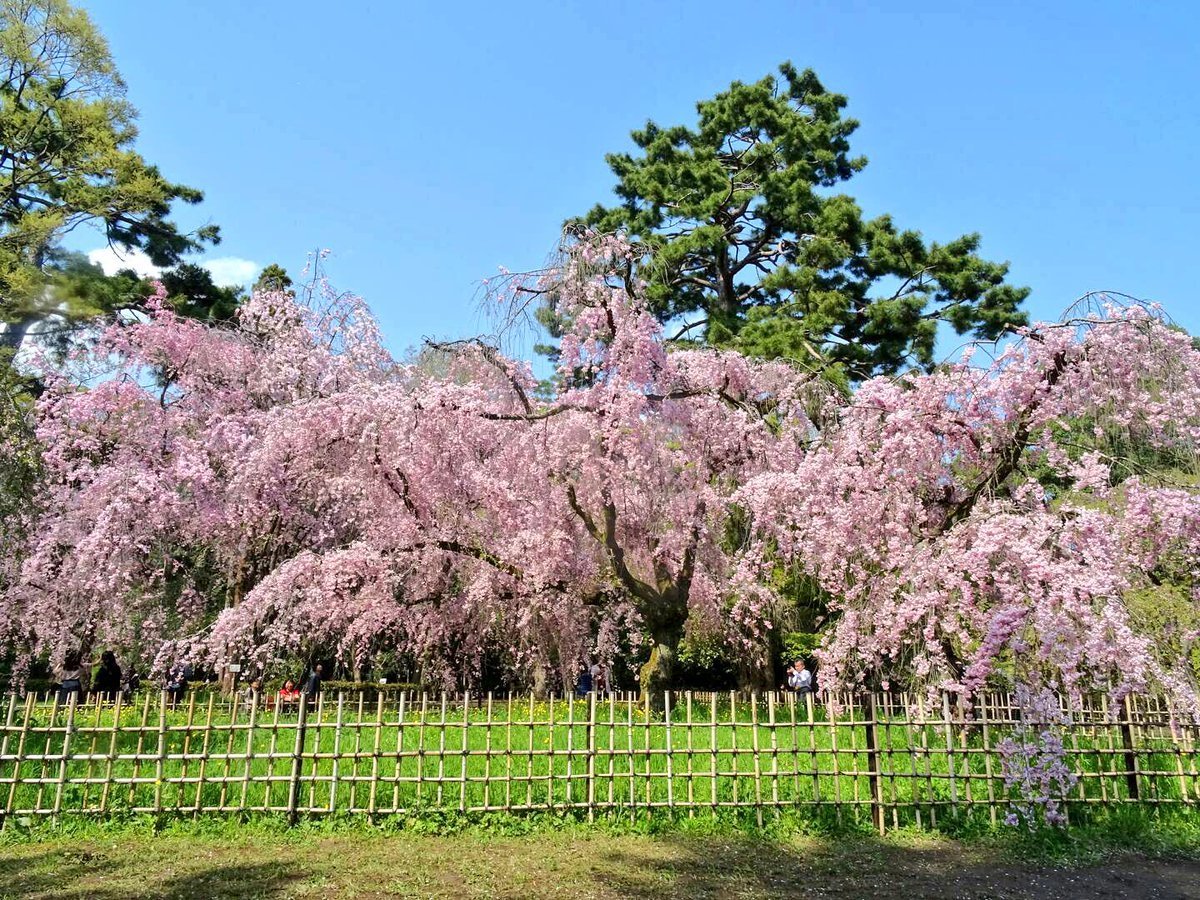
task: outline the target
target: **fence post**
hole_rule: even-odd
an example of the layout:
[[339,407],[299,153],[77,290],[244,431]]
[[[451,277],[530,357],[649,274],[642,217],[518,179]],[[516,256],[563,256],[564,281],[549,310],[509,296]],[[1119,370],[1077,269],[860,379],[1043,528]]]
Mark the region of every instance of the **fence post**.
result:
[[949,693],[943,689],[942,696],[943,722],[945,739],[945,746],[949,778],[949,782],[953,815],[957,818],[960,814],[956,776],[957,767],[955,760],[952,715],[949,699]]
[[874,693],[867,693],[865,700],[865,743],[868,766],[868,775],[871,798],[872,819],[880,835],[885,834],[885,819],[880,772],[881,763],[877,731],[877,717],[875,697]]
[[1138,762],[1135,747],[1133,729],[1132,707],[1129,695],[1126,695],[1123,700],[1123,709],[1124,715],[1121,724],[1121,730],[1124,749],[1124,762],[1127,787],[1130,800],[1140,800],[1138,773]]
[[287,807],[288,824],[295,824],[298,814],[299,783],[302,770],[302,761],[305,738],[308,700],[308,695],[302,693],[300,699],[297,725],[292,758]]
[[162,794],[166,748],[167,722],[167,702],[168,696],[166,691],[161,691],[160,698],[159,723],[156,750],[154,796],[154,811],[156,815],[160,813],[162,808]]
[[[62,799],[67,777],[71,739],[74,731],[74,725],[78,699],[80,693],[69,693],[67,718],[64,732],[62,753],[60,759],[53,811],[54,820],[58,819],[62,805]],[[49,743],[49,731],[47,731],[47,743]]]
[[589,823],[594,821],[595,813],[595,767],[596,745],[595,731],[596,725],[596,706],[597,694],[593,690],[589,695],[589,713],[587,729],[587,814]]
[[[9,751],[10,736],[15,730],[14,719],[18,698],[15,692],[9,694],[9,704],[4,729],[3,739],[0,743],[0,772],[2,772],[4,764],[9,761]],[[6,802],[0,806],[0,832],[3,832],[9,806],[6,795]],[[17,774],[14,768],[13,778],[15,787]]]

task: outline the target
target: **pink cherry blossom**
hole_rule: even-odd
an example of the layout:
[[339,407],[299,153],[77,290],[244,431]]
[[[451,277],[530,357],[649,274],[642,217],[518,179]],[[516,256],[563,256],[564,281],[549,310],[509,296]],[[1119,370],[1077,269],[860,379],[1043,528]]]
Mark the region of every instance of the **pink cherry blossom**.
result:
[[[1122,596],[1151,578],[1164,559],[1200,560],[1200,503],[1194,490],[1135,476],[1116,483],[1104,435],[1117,432],[1152,446],[1193,447],[1200,436],[1200,354],[1147,310],[1111,309],[1072,324],[1032,327],[985,369],[965,361],[928,373],[868,381],[847,397],[786,365],[715,350],[670,350],[626,274],[631,248],[615,236],[582,236],[561,263],[532,285],[506,275],[511,289],[549,294],[571,328],[562,341],[560,390],[544,400],[529,366],[478,340],[439,346],[447,364],[433,372],[393,361],[364,302],[320,285],[309,297],[256,293],[230,329],[207,327],[153,304],[148,321],[115,326],[52,380],[37,413],[45,467],[36,520],[0,596],[1,638],[23,656],[110,645],[144,660],[259,663],[316,647],[352,665],[395,650],[418,660],[429,679],[453,679],[472,655],[499,648],[517,680],[538,669],[569,678],[589,655],[610,661],[646,636],[667,656],[687,627],[717,632],[746,656],[761,655],[774,610],[779,567],[811,577],[829,598],[830,624],[820,655],[822,686],[852,688],[881,681],[973,692],[994,680],[1018,680],[1079,691],[1164,689],[1194,704],[1190,675],[1131,620]],[[1093,442],[1082,450],[1061,436],[1069,432]]]

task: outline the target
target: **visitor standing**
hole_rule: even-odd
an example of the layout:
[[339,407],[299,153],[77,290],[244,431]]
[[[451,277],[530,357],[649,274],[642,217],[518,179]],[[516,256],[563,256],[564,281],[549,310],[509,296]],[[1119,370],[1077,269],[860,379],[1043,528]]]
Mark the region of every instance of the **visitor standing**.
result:
[[580,697],[586,697],[593,689],[593,678],[590,666],[583,670],[579,675],[575,690],[576,695]]
[[92,692],[99,695],[103,700],[115,700],[121,691],[122,677],[122,671],[112,650],[105,650],[101,657],[101,662],[94,679],[92,686]]
[[796,659],[788,673],[787,688],[799,694],[807,694],[812,692],[812,674],[806,667],[803,659]]
[[304,685],[303,692],[310,704],[315,703],[320,693],[323,679],[323,665],[318,662],[313,669]]
[[66,654],[62,666],[58,669],[59,691],[59,703],[65,706],[73,696],[77,701],[83,690],[83,672],[81,656],[77,651]]
[[168,694],[172,707],[177,706],[187,692],[188,684],[187,669],[177,668],[169,678],[165,686],[166,693]]

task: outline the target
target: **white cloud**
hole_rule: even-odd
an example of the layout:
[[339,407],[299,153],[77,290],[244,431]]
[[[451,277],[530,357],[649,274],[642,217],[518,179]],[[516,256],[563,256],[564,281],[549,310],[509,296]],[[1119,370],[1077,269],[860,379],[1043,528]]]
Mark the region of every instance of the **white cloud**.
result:
[[202,260],[198,263],[210,272],[215,283],[220,286],[241,285],[248,285],[252,283],[263,267],[255,261],[234,257],[221,257],[213,259]]
[[[91,262],[100,266],[107,276],[124,269],[131,269],[142,277],[159,277],[163,270],[153,264],[145,254],[138,250],[119,250],[109,247],[89,251],[87,255]],[[237,257],[219,257],[197,261],[197,264],[208,270],[211,274],[215,283],[220,286],[245,285],[251,284],[263,268],[258,262]]]
[[89,251],[87,255],[90,262],[100,266],[106,275],[112,275],[123,269],[133,269],[140,277],[155,277],[161,274],[161,269],[153,264],[145,254],[138,250],[117,250],[111,247],[105,247]]

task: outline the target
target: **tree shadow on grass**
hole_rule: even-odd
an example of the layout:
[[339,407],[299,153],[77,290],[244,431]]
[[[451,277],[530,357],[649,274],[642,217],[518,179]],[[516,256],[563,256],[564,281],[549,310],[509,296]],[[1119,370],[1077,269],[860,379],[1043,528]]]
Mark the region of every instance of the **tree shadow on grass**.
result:
[[847,842],[824,840],[802,848],[749,838],[664,836],[647,855],[613,852],[594,860],[592,879],[616,896],[638,900],[685,897],[689,900],[710,900],[803,898],[807,900],[844,900],[868,897],[963,898],[967,900],[1031,898],[1130,898],[1134,900],[1200,900],[1200,860],[1164,860],[1130,856],[1078,868],[1015,861],[957,846],[904,847],[856,837]]
[[[265,900],[284,896],[286,891],[304,876],[297,864],[289,860],[265,863],[230,865],[220,864],[196,868],[187,866],[188,870],[157,881],[150,877],[139,881],[136,874],[98,853],[81,849],[56,851],[0,859],[0,899],[39,897],[57,900],[185,900]],[[182,868],[187,860],[180,859]]]

